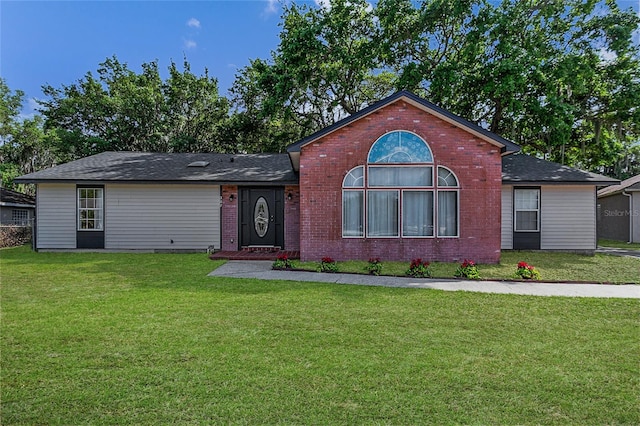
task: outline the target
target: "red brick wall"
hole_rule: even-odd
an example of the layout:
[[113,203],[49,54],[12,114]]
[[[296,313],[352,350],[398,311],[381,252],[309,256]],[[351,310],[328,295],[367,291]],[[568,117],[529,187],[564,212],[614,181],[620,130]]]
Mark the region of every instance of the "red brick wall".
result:
[[[302,260],[311,261],[330,256],[338,260],[380,258],[384,260],[410,260],[417,257],[437,261],[457,261],[466,258],[485,263],[499,262],[500,252],[501,193],[501,160],[499,148],[457,127],[400,100],[369,115],[302,148],[300,167],[300,243]],[[365,165],[370,146],[381,136],[393,130],[405,130],[415,132],[428,143],[433,153],[435,166],[446,166],[457,175],[460,186],[460,236],[456,238],[376,238],[344,239],[341,235],[341,191],[343,178],[349,170],[358,165]]]
[[[300,192],[298,186],[285,186],[285,196],[284,219],[285,232],[284,239],[284,249],[294,251],[300,251]],[[289,200],[289,195],[291,195],[291,200]]]
[[[221,246],[223,251],[234,251],[238,250],[238,216],[239,212],[238,208],[239,202],[238,186],[224,185],[222,187],[222,209],[221,213],[222,229],[222,242]],[[230,195],[233,195],[234,199],[230,200]]]

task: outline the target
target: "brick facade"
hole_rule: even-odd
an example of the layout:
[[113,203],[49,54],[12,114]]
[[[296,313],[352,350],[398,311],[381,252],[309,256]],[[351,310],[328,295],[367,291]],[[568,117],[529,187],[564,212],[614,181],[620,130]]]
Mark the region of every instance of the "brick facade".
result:
[[[395,260],[408,261],[415,257],[436,261],[458,261],[466,258],[485,263],[497,263],[500,257],[501,205],[501,157],[499,148],[460,128],[403,101],[399,100],[380,109],[301,148],[300,157],[300,248],[302,261],[315,261],[324,256],[330,256],[338,260],[361,259],[378,256],[383,260]],[[460,236],[455,238],[342,238],[342,181],[347,172],[357,165],[365,165],[370,147],[381,136],[393,130],[406,130],[415,133],[424,139],[432,150],[435,166],[446,166],[456,174],[460,184],[459,219]]]
[[[222,200],[221,223],[222,231],[221,229],[222,241],[221,246],[223,251],[235,251],[239,249],[238,235],[239,199],[238,187],[233,185],[223,185],[221,189],[222,193]],[[233,200],[230,199],[233,194]]]

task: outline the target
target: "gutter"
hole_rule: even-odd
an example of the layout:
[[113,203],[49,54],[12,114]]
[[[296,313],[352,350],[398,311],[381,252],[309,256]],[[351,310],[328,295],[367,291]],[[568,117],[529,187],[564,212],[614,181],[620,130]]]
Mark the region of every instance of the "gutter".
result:
[[633,211],[632,198],[632,194],[630,194],[625,190],[624,190],[620,193],[624,196],[628,197],[629,203],[629,233],[628,244],[632,243],[633,239],[633,222],[634,222],[632,218]]

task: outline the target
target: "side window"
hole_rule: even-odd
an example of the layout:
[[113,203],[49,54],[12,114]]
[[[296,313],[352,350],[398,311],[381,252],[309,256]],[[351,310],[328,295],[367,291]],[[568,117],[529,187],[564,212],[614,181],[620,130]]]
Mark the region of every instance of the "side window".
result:
[[531,189],[514,189],[514,211],[515,215],[514,226],[514,230],[518,232],[539,232],[540,190],[535,188]]
[[459,183],[452,171],[445,167],[438,166],[438,208],[437,212],[438,218],[438,236],[443,237],[457,237],[459,234]]
[[343,181],[342,212],[342,237],[354,237],[358,238],[364,236],[364,190],[359,188],[364,188],[364,166],[358,166],[349,171],[346,175]]
[[103,230],[103,188],[77,188],[78,204],[78,217],[77,226],[79,231],[99,231]]

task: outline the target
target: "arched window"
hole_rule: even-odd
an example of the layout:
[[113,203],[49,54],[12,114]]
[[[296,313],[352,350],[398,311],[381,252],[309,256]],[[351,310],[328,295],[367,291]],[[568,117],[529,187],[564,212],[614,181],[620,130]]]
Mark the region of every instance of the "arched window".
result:
[[438,190],[437,188],[438,198],[437,202],[438,204],[438,222],[437,235],[440,237],[457,237],[459,233],[458,231],[459,215],[459,187],[458,180],[452,171],[445,167],[439,165],[438,170]]
[[342,213],[343,237],[364,237],[364,189],[364,166],[357,166],[349,171],[346,175],[343,181],[343,209]]
[[426,142],[419,136],[413,133],[406,131],[392,131],[380,137],[372,146],[369,152],[368,160],[368,164],[379,163],[433,163],[433,157],[430,149]]
[[[448,168],[438,167],[437,181],[434,177],[433,154],[427,143],[416,134],[406,131],[392,131],[379,138],[370,149],[366,166],[360,165],[346,172],[343,182],[342,222],[343,238],[428,238],[438,236],[458,236],[458,180]],[[442,204],[436,209],[436,203]]]

